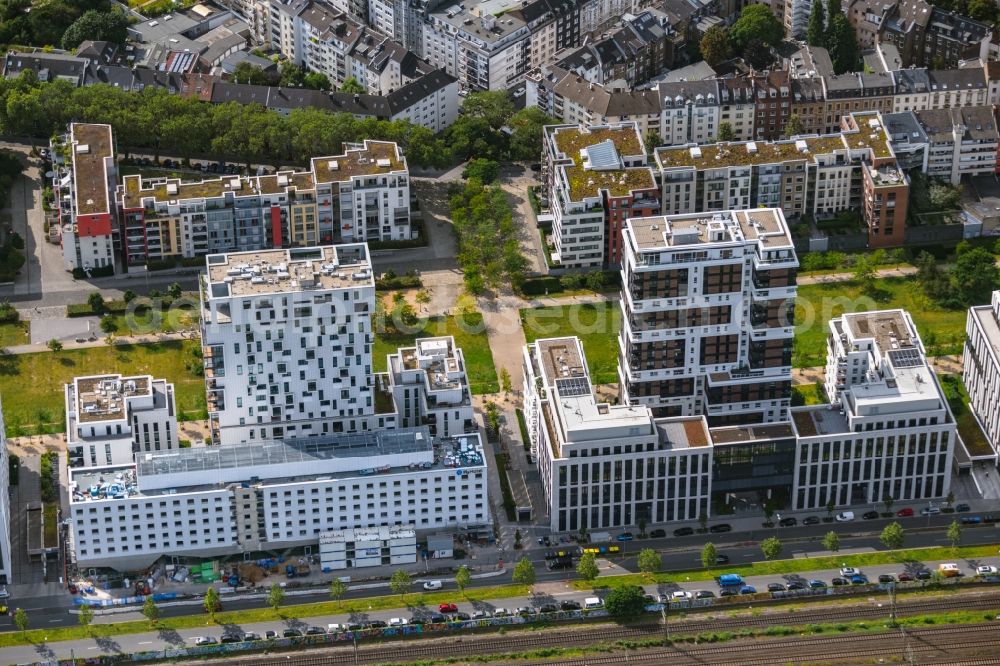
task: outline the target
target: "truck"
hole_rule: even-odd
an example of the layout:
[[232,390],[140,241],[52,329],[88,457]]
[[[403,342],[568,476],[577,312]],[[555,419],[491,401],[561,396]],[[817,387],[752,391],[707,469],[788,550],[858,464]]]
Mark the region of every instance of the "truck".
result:
[[719,576],[716,581],[721,588],[730,588],[741,587],[745,584],[742,578],[739,574],[731,573],[727,573]]
[[310,573],[310,568],[308,564],[301,564],[297,565],[289,564],[285,566],[286,577],[290,579],[292,578],[305,576]]
[[611,541],[611,535],[607,532],[594,532],[589,535],[589,541],[594,544],[606,542]]

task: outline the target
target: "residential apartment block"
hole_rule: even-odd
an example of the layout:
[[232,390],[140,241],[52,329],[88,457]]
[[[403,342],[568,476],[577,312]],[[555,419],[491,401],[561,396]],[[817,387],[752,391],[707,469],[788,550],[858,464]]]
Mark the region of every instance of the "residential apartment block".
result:
[[415,339],[413,346],[401,348],[387,358],[387,383],[396,407],[400,427],[427,426],[433,437],[452,437],[476,430],[464,355],[451,336]]
[[345,144],[345,154],[312,159],[310,171],[282,171],[270,176],[231,176],[186,182],[171,178],[144,180],[139,175],[126,176],[118,190],[126,263],[131,266],[178,257],[195,257],[212,253],[315,245],[320,243],[410,239],[411,235],[409,175],[405,158],[394,143],[367,140],[362,144]]
[[595,529],[695,519],[708,512],[711,492],[712,446],[704,416],[655,420],[649,408],[641,405],[611,405],[599,401],[593,391],[582,346],[576,337],[541,339],[524,348],[523,361],[525,395],[524,406],[533,455],[537,459],[552,531],[575,532],[582,528]]
[[992,107],[982,106],[918,111],[913,112],[927,137],[926,173],[930,176],[943,179],[955,184],[959,183],[963,175],[979,175],[994,174],[997,162],[998,130]]
[[819,509],[827,505],[876,504],[891,496],[896,502],[935,499],[948,496],[957,437],[955,421],[909,314],[901,310],[849,313],[830,321],[825,386],[832,403],[791,410],[798,442],[793,509]]
[[431,11],[422,26],[422,56],[435,67],[440,68],[459,79],[467,90],[505,90],[513,88],[522,81],[528,68],[530,47],[530,32],[524,20],[510,13],[497,17],[490,15],[480,16],[463,9],[460,5]]
[[963,360],[963,380],[969,396],[969,405],[991,448],[990,453],[982,452],[976,457],[997,461],[1000,453],[1000,291],[994,291],[989,305],[970,307],[967,320]]
[[901,66],[955,67],[960,59],[980,57],[985,61],[992,34],[991,27],[962,15],[936,6],[924,0],[900,0],[888,9],[880,23],[880,39],[897,47],[901,57]]
[[619,369],[623,403],[650,407],[656,416],[705,415],[710,426],[774,422],[787,419],[791,392],[792,323],[798,262],[787,224],[780,208],[753,209],[630,218],[625,224],[622,269],[622,320]]
[[389,389],[377,381],[372,371],[371,348],[373,340],[372,317],[375,307],[375,287],[366,244],[328,246],[209,255],[202,293],[202,338],[209,417],[213,441],[231,445],[265,440],[306,438],[395,426],[396,417]]
[[921,68],[910,68],[891,72],[896,86],[892,109],[893,113],[942,109],[957,107],[982,106],[990,103],[988,95],[988,82],[984,68],[971,68],[948,70],[932,70]]
[[780,207],[787,216],[830,216],[847,209],[861,209],[872,247],[898,245],[902,243],[907,209],[908,181],[898,167],[879,113],[849,113],[840,119],[842,131],[836,134],[801,136],[795,139],[770,142],[739,142],[657,148],[653,153],[661,183],[660,203],[664,214],[720,211],[761,207]]
[[178,449],[176,402],[173,383],[146,375],[128,376],[108,375],[78,377],[65,386],[66,439],[70,466],[96,467],[132,463],[137,455]]
[[323,535],[335,530],[411,525],[422,531],[482,527],[490,524],[485,456],[477,433],[454,438],[433,438],[427,428],[351,433],[283,441],[258,440],[179,450],[168,455],[151,453],[132,465],[78,469],[70,471],[70,542],[78,567],[110,567],[124,572],[146,569],[163,556],[215,557],[320,545]]
[[552,234],[556,249],[553,260],[571,268],[594,268],[619,264],[622,256],[621,231],[628,217],[656,214],[660,210],[653,170],[647,164],[643,140],[635,123],[623,123],[619,125],[582,127],[565,125],[545,126],[543,137],[543,152],[546,158],[543,172],[553,217]]
[[117,171],[111,125],[72,123],[67,134],[51,144],[56,168],[52,183],[58,224],[61,230],[63,258],[66,270],[114,269],[116,263],[115,250],[117,234],[117,219],[113,195]]

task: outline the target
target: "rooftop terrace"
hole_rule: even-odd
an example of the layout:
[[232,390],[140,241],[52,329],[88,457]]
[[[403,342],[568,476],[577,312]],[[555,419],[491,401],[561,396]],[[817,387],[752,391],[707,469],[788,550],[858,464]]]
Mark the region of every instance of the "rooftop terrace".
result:
[[639,250],[650,250],[686,247],[700,244],[736,242],[742,240],[758,242],[767,249],[789,247],[793,245],[787,226],[777,209],[755,209],[746,211],[726,211],[715,213],[702,213],[654,216],[627,220],[626,226]]
[[229,192],[235,197],[258,196],[264,194],[277,194],[294,187],[298,191],[313,191],[315,186],[311,172],[282,171],[270,176],[255,176],[251,177],[234,175],[195,181],[185,181],[175,178],[161,178],[145,181],[138,175],[125,176],[119,189],[124,208],[142,208],[144,200],[151,199],[155,202],[163,203],[193,199],[207,199],[223,197]]
[[136,396],[147,396],[151,394],[151,382],[149,376],[122,377],[121,375],[104,375],[106,376],[81,377],[74,380],[76,408],[76,417],[80,423],[91,423],[124,419],[126,415],[126,399]]
[[726,444],[736,444],[757,441],[792,438],[794,434],[790,421],[777,423],[752,425],[716,427],[709,430],[711,438],[715,445]]
[[672,449],[708,447],[711,441],[708,428],[703,417],[699,416],[681,419],[675,418],[657,420],[655,424],[659,438],[660,443]]
[[843,318],[854,339],[873,338],[877,346],[883,355],[890,351],[911,347],[915,347],[915,340],[905,316],[902,310],[887,310],[844,314]]
[[[588,373],[579,339],[575,337],[540,339],[534,343],[536,348],[536,358],[540,359],[543,374],[550,386],[554,384],[559,386],[561,395],[589,395],[591,391]],[[580,385],[578,389],[574,390],[569,389],[569,382]]]
[[[637,190],[655,189],[655,183],[651,169],[645,166],[621,168],[621,157],[644,156],[644,149],[637,129],[629,124],[617,128],[607,127],[586,128],[578,127],[557,127],[552,131],[553,141],[562,158],[570,160],[572,164],[563,165],[572,201],[579,201],[585,198],[598,196],[601,190],[607,190],[611,197],[624,197]],[[604,143],[613,147],[618,159],[608,160],[603,168],[601,163],[591,161],[597,156],[597,152],[586,150]]]
[[206,258],[208,270],[207,277],[211,298],[219,298],[312,290],[375,286],[366,246],[362,244],[347,245],[267,250],[211,255]]
[[113,156],[112,134],[110,125],[99,125],[76,123],[71,125],[72,145],[71,144],[77,215],[89,215],[109,212],[108,189],[108,178],[105,159]]
[[312,158],[311,165],[317,183],[343,182],[355,177],[388,174],[406,169],[405,158],[399,156],[396,143],[367,140],[360,146],[348,146],[344,155]]

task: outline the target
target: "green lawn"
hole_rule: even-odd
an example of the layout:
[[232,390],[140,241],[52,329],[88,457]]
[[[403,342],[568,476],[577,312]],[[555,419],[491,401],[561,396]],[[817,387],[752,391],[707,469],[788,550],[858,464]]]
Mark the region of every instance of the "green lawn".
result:
[[481,314],[475,312],[451,316],[428,318],[419,331],[405,334],[376,332],[373,348],[373,364],[375,372],[385,372],[387,355],[395,353],[399,347],[412,345],[417,338],[449,335],[454,336],[455,344],[463,350],[470,387],[473,394],[481,394],[494,393],[500,390],[497,374]]
[[194,359],[193,352],[201,347],[198,341],[183,340],[141,345],[118,345],[83,349],[0,356],[0,393],[8,436],[44,432],[62,432],[65,428],[64,401],[64,385],[77,376],[111,373],[136,374],[145,373],[174,382],[180,420],[204,418],[205,398],[203,378],[190,372],[186,366]]
[[13,323],[0,324],[0,347],[7,347],[17,345],[30,344],[29,329],[29,322],[17,322]]
[[[824,393],[821,388],[815,384],[794,385],[792,389],[793,397],[793,404],[807,406],[812,405],[823,404],[826,402]],[[794,397],[798,395],[800,402]]]
[[579,336],[582,342],[592,380],[596,384],[618,383],[617,371],[619,351],[617,338],[621,327],[621,308],[616,300],[606,302],[528,309],[520,310],[520,316],[526,340],[530,343],[542,338],[569,336]]
[[960,353],[964,339],[966,310],[946,310],[929,300],[913,277],[876,279],[874,291],[865,293],[860,283],[853,281],[799,286],[795,317],[796,331],[793,367],[811,367],[824,365],[826,361],[826,341],[829,320],[844,313],[876,309],[902,308],[911,314],[930,356]]
[[164,311],[145,308],[134,313],[111,315],[117,327],[116,335],[143,335],[162,332],[174,332],[198,328],[198,312],[193,308],[175,308]]

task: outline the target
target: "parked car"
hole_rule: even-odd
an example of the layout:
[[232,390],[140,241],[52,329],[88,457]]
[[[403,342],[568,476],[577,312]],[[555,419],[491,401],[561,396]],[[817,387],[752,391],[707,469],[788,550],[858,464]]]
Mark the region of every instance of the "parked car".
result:
[[739,594],[742,595],[756,594],[757,592],[756,588],[751,585],[743,585],[739,590]]
[[78,594],[79,590],[76,584],[72,583],[70,583],[67,588],[69,593],[72,594]]
[[657,528],[659,529],[650,530],[649,534],[650,538],[666,538],[666,530]]
[[932,515],[936,515],[941,513],[941,508],[934,506],[929,506],[921,509],[921,515],[926,516]]
[[914,510],[910,507],[906,507],[896,512],[896,517],[912,517],[914,514]]
[[304,635],[300,630],[294,629],[289,628],[284,630],[282,634],[284,638],[289,638],[300,637]]
[[469,621],[472,617],[467,613],[461,611],[453,615],[453,619],[460,621]]
[[438,590],[442,588],[442,581],[438,580],[431,580],[423,583],[423,590]]
[[442,613],[454,613],[458,611],[457,605],[453,603],[441,603],[439,606],[439,611]]
[[970,505],[967,503],[960,503],[955,506],[955,512],[966,512],[970,511]]
[[323,635],[327,633],[326,630],[321,627],[317,626],[310,626],[305,631],[305,635]]
[[850,580],[851,584],[856,585],[868,584],[868,578],[862,574],[857,574],[852,576]]
[[244,641],[261,641],[261,635],[255,632],[246,632],[243,636]]
[[712,533],[724,533],[732,531],[732,526],[729,524],[724,523],[720,524],[713,525],[708,529]]
[[386,628],[388,625],[386,621],[380,620],[373,620],[368,623],[368,627],[373,628]]
[[995,566],[989,565],[979,565],[976,570],[976,574],[982,576],[997,575],[999,569]]
[[871,520],[879,518],[879,513],[874,510],[865,512],[862,516],[862,519],[867,520]]
[[716,596],[714,592],[710,590],[699,590],[695,592],[695,598],[698,599],[713,598]]
[[804,518],[802,522],[803,525],[817,525],[821,522],[819,517],[815,516],[809,516]]
[[680,537],[689,536],[694,534],[694,529],[691,527],[684,527],[673,530],[674,537]]
[[728,555],[720,553],[716,555],[715,564],[727,564],[731,561]]
[[581,604],[578,602],[570,600],[565,600],[560,603],[560,609],[563,611],[572,611],[581,609]]
[[388,620],[388,625],[391,627],[398,627],[407,625],[409,623],[407,619],[398,617],[393,617]]
[[489,613],[483,610],[476,610],[471,615],[471,619],[476,620],[485,619],[489,617]]
[[887,583],[891,583],[895,582],[895,577],[890,574],[882,574],[878,576],[878,582],[883,584]]
[[500,607],[493,609],[493,617],[505,617],[511,615],[507,609]]
[[242,634],[232,633],[226,633],[221,636],[220,642],[224,644],[243,642],[244,638]]
[[930,580],[933,575],[931,571],[927,570],[922,570],[917,572],[916,577],[919,580]]
[[195,638],[194,642],[196,646],[207,646],[219,644],[216,638],[208,636],[200,636]]
[[528,616],[535,615],[536,611],[530,607],[517,607],[514,612],[515,615],[524,616]]
[[782,592],[786,589],[784,585],[780,583],[768,583],[767,588],[768,592]]
[[835,586],[844,586],[849,584],[849,582],[846,578],[840,577],[834,577],[831,582]]
[[824,581],[816,579],[812,579],[807,582],[809,589],[823,589],[827,587],[826,583]]
[[848,522],[853,521],[855,517],[854,512],[850,511],[839,512],[835,517],[836,522]]
[[278,636],[277,632],[273,630],[266,630],[264,636],[265,640],[275,640]]
[[634,535],[630,532],[624,532],[616,536],[616,540],[620,542],[632,541],[634,539]]
[[784,527],[789,527],[796,526],[798,522],[795,517],[788,517],[782,518],[779,522],[779,526]]
[[853,567],[842,567],[840,571],[841,576],[849,578],[849,577],[860,574],[862,572],[858,569]]
[[553,613],[558,611],[558,607],[554,604],[543,604],[539,609],[539,613]]
[[692,599],[694,595],[690,592],[685,590],[675,590],[671,595],[671,599],[676,602],[677,601],[686,601]]
[[978,515],[970,515],[968,516],[964,516],[960,519],[962,524],[970,525],[981,524],[983,520],[982,516]]
[[786,585],[786,589],[789,591],[801,590],[806,589],[806,584],[796,581],[792,581]]
[[735,596],[739,594],[739,591],[734,588],[725,588],[719,591],[719,597],[724,597]]
[[914,576],[907,572],[902,572],[898,574],[897,573],[896,578],[898,582],[910,582],[914,580]]

